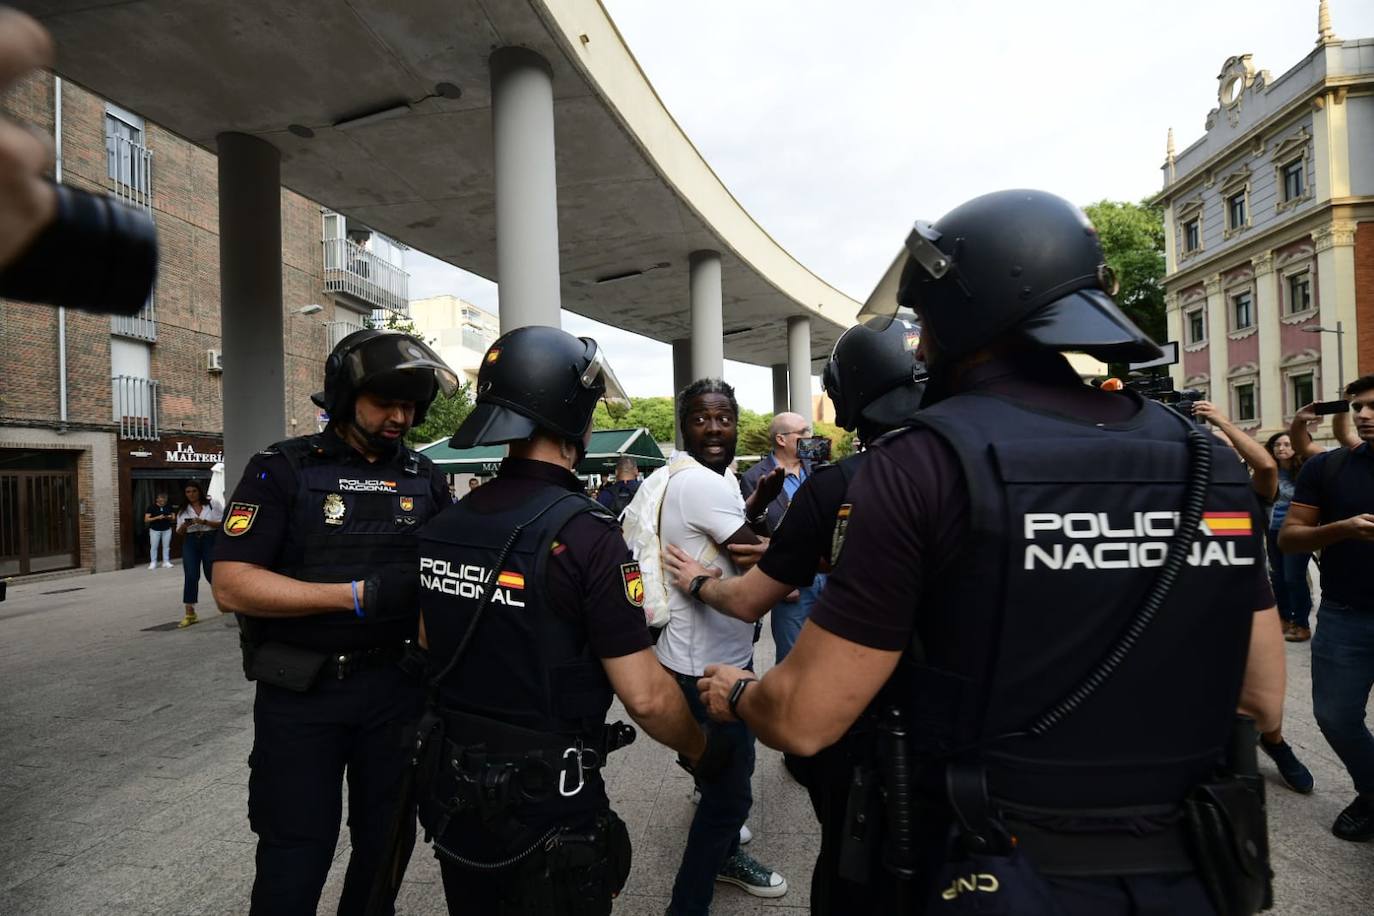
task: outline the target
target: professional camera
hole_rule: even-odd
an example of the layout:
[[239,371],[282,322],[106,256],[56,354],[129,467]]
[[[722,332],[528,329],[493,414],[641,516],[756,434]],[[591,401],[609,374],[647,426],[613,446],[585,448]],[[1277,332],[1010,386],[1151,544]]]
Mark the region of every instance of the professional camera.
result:
[[828,463],[831,459],[831,442],[827,437],[821,436],[799,438],[797,442],[797,453],[799,458],[817,463]]
[[1149,399],[1168,406],[1189,419],[1194,419],[1194,405],[1203,398],[1203,392],[1197,389],[1174,389],[1171,377],[1164,372],[1165,367],[1177,363],[1179,359],[1177,342],[1168,342],[1160,346],[1164,353],[1162,357],[1149,361],[1127,364],[1132,376],[1125,382],[1126,387]]
[[147,215],[108,196],[81,191],[66,185],[55,185],[57,205],[55,218],[18,258],[0,271],[0,297],[107,314],[134,315],[146,304],[156,279],[158,254],[154,224]]

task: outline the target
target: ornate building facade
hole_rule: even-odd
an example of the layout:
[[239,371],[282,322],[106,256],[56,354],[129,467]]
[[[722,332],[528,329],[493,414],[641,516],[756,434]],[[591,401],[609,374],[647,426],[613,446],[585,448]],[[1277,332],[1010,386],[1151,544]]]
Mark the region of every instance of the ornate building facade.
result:
[[1242,427],[1260,436],[1286,427],[1296,410],[1314,400],[1332,399],[1354,377],[1374,371],[1374,38],[1341,41],[1332,30],[1327,0],[1319,4],[1317,45],[1304,59],[1277,78],[1255,69],[1249,54],[1228,58],[1218,77],[1218,106],[1207,115],[1205,135],[1178,152],[1170,129],[1160,202],[1164,209],[1167,267],[1165,282],[1169,338],[1180,343],[1180,362],[1171,369],[1176,387],[1200,389]]

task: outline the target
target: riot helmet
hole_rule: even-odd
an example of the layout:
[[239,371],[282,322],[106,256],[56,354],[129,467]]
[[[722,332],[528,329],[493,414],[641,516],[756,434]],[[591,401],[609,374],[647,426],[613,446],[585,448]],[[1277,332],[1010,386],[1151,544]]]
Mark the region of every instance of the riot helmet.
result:
[[1112,299],[1117,287],[1094,228],[1082,209],[1055,195],[1036,190],[1007,190],[984,195],[960,205],[933,224],[919,220],[907,237],[906,245],[861,310],[860,318],[892,318],[899,308],[917,309],[942,361],[963,358],[1010,331],[1049,349],[1082,351],[1104,361],[1145,361],[1162,355],[1157,345],[1124,314]]
[[440,390],[448,397],[458,388],[457,376],[433,350],[416,337],[398,331],[365,329],[348,334],[334,348],[325,364],[324,390],[311,396],[312,401],[327,412],[331,422],[351,422],[357,394],[364,391],[392,400],[412,401],[416,404],[412,426],[422,423],[429,407]]
[[580,450],[597,402],[603,397],[623,400],[625,395],[598,346],[592,338],[576,337],[555,327],[527,326],[511,331],[497,339],[485,353],[479,371],[474,409],[451,437],[451,445],[457,448],[522,441],[542,429],[577,444]]
[[822,376],[822,387],[834,405],[836,424],[847,430],[861,429],[866,438],[904,425],[919,407],[925,390],[926,368],[917,355],[920,339],[920,326],[902,318],[890,321],[875,319],[849,327],[837,341]]

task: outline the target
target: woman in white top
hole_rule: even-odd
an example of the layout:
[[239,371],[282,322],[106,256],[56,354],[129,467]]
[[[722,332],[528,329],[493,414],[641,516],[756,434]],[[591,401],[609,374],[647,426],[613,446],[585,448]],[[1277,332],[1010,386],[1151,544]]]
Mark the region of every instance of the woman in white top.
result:
[[184,537],[182,548],[184,580],[183,599],[186,611],[179,627],[187,627],[197,622],[195,607],[198,600],[198,588],[202,568],[207,583],[211,582],[211,571],[215,533],[222,525],[222,510],[206,499],[202,485],[195,481],[189,481],[183,486],[187,504],[178,512],[176,519],[176,534]]

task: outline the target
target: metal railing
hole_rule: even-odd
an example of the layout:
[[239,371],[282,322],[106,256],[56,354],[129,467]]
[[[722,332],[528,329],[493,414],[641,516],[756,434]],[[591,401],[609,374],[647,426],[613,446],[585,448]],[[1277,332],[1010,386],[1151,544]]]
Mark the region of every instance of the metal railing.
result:
[[151,212],[152,206],[151,177],[151,151],[144,146],[123,137],[106,136],[107,170],[111,186],[110,192],[114,197],[131,206]]
[[387,311],[401,318],[408,318],[408,272],[345,238],[324,239],[324,277],[326,290],[348,294],[365,303]]
[[130,316],[114,315],[111,320],[111,332],[118,336],[129,337],[152,342],[157,340],[157,328],[155,306],[155,296],[151,294],[140,312]]
[[112,377],[113,391],[113,407],[114,421],[119,425],[119,438],[126,439],[154,440],[160,438],[159,417],[159,381],[136,376],[117,375]]
[[350,334],[364,329],[364,325],[344,320],[334,320],[325,323],[325,327],[327,343],[327,351],[331,352],[342,340]]

